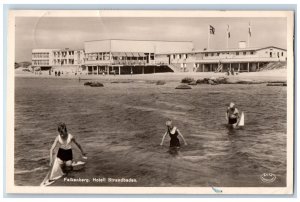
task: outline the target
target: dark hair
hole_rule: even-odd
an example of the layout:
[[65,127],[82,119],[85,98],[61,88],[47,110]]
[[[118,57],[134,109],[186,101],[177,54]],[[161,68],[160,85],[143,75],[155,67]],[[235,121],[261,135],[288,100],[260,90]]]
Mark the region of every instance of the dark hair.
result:
[[58,132],[61,134],[67,135],[68,134],[66,124],[62,122],[58,124]]

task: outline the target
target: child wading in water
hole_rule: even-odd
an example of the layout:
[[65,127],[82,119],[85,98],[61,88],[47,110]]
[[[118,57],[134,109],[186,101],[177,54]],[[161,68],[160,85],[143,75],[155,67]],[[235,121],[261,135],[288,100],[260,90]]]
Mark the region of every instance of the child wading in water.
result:
[[179,135],[183,141],[186,146],[187,144],[187,143],[177,127],[173,126],[172,121],[169,120],[166,122],[167,130],[163,136],[162,140],[160,144],[162,146],[164,142],[164,140],[167,134],[169,134],[170,138],[170,146],[169,150],[170,154],[175,155],[177,155],[180,148],[180,142],[178,138]]
[[[58,128],[59,135],[56,137],[54,142],[50,150],[50,166],[52,166],[52,170],[50,176],[49,175],[49,180],[53,180],[63,175],[62,168],[64,164],[64,166],[66,171],[68,171],[72,169],[73,156],[72,149],[72,141],[79,148],[83,156],[83,158],[87,158],[85,157],[86,153],[83,150],[80,144],[75,140],[74,136],[73,136],[67,132],[67,128],[65,124],[66,123],[59,123]],[[54,162],[53,159],[53,151],[57,145],[59,145],[59,149],[57,153],[57,157]]]
[[236,128],[237,127],[240,120],[240,115],[238,110],[233,102],[232,101],[227,109],[226,114],[226,119],[228,122],[228,124],[234,128]]

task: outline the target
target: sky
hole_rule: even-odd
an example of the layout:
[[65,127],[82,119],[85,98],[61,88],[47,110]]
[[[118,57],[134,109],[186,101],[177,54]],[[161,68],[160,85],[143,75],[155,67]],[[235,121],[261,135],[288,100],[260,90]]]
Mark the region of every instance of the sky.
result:
[[189,18],[173,18],[168,17],[160,18],[149,18],[135,17],[129,18],[113,17],[114,18],[105,17],[17,17],[15,27],[15,52],[16,62],[31,61],[31,50],[37,48],[58,48],[83,49],[84,45],[84,41],[108,39],[152,40],[185,41],[193,41],[195,50],[202,50],[208,47],[209,24],[215,28],[215,34],[210,36],[209,49],[225,49],[227,46],[227,27],[229,24],[231,37],[229,40],[229,48],[237,48],[239,41],[248,41],[248,26],[250,21],[252,34],[250,38],[250,47],[263,47],[271,45],[287,49],[287,23],[285,18],[243,18],[239,17],[233,18],[220,18],[216,17],[212,18],[197,17]]

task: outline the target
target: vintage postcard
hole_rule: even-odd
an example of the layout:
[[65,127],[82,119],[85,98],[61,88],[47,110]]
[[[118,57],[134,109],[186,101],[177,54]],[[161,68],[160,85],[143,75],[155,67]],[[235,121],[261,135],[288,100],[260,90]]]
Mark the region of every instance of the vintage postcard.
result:
[[293,168],[294,60],[293,55],[294,11],[234,11],[108,10],[11,10],[9,14],[8,40],[7,91],[6,104],[7,117],[6,146],[6,193],[22,193],[121,194],[293,194]]

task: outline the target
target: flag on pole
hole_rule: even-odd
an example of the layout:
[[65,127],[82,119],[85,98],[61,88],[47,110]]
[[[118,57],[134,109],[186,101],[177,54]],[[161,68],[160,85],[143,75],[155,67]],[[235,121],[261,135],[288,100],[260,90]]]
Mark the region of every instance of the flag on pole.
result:
[[230,37],[230,28],[228,24],[227,26],[227,33],[229,39]]
[[210,25],[210,30],[209,28],[210,34],[214,34],[215,32],[215,28],[214,27]]
[[251,31],[252,33],[251,29],[251,25],[249,21],[249,24],[248,31],[250,38],[251,36]]

